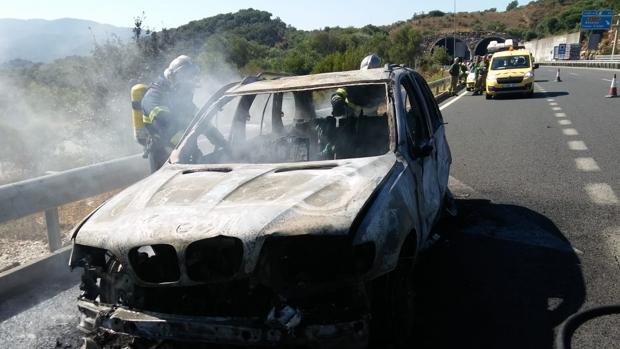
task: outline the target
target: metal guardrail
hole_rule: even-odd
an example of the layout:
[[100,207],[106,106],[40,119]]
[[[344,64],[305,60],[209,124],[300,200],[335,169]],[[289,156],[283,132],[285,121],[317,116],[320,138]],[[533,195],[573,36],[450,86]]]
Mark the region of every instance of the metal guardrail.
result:
[[597,68],[616,69],[620,69],[620,61],[605,61],[583,60],[568,60],[566,61],[539,62],[537,62],[541,65],[546,66],[559,66],[557,67],[565,66],[574,67]]
[[441,79],[429,82],[428,83],[429,87],[433,90],[434,94],[437,95],[442,91],[448,90],[447,89],[447,87],[450,83],[450,77],[446,77]]
[[45,211],[49,250],[53,252],[61,248],[61,239],[58,212],[58,207],[76,201],[97,195],[127,186],[149,175],[148,163],[139,155],[130,156],[40,177],[0,186],[0,223],[19,218],[35,213]]
[[612,55],[595,55],[594,57],[595,59],[593,60],[606,61],[620,61],[620,54],[619,54]]

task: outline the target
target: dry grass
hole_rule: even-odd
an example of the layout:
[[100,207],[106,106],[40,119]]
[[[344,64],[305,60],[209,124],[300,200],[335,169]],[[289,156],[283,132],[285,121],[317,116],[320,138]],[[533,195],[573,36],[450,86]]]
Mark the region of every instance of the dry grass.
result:
[[[574,1],[565,1],[562,6],[555,1],[539,1],[533,2],[525,6],[521,6],[508,12],[493,12],[489,11],[469,12],[457,12],[456,16],[457,26],[457,31],[462,32],[472,31],[477,22],[485,32],[489,23],[497,21],[505,24],[507,28],[524,28],[533,29],[546,16],[552,13],[557,13],[571,6]],[[453,14],[449,13],[442,17],[427,17],[408,21],[417,29],[431,31],[439,33],[454,31],[454,19]],[[498,10],[503,11],[504,9],[498,7]]]

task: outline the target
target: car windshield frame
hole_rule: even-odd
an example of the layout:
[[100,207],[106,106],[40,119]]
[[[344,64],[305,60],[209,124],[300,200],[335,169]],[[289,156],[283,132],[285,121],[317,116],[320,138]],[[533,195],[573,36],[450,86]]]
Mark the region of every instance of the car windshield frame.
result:
[[[529,54],[523,54],[521,55],[513,55],[507,56],[493,57],[491,64],[491,70],[501,70],[520,69],[524,69],[531,68],[531,62]],[[520,58],[525,58],[525,65],[521,64],[517,66],[516,61]],[[509,64],[503,66],[499,66],[499,62],[505,62]],[[515,62],[515,64],[510,64],[511,60]]]
[[[215,119],[219,112],[229,104],[234,103],[235,110],[239,108],[243,98],[252,97],[252,99],[262,96],[268,95],[270,100],[275,94],[297,93],[301,93],[305,92],[312,93],[323,91],[334,90],[337,88],[366,87],[374,86],[383,88],[384,94],[381,102],[385,104],[385,111],[380,114],[372,116],[381,117],[386,117],[387,121],[387,139],[385,144],[386,150],[379,154],[363,156],[353,156],[331,159],[311,159],[309,157],[301,162],[314,161],[331,161],[345,159],[361,158],[371,156],[380,156],[394,150],[395,146],[395,141],[394,128],[396,123],[393,108],[393,102],[389,95],[387,81],[377,81],[370,83],[360,83],[342,84],[335,86],[311,86],[307,88],[297,88],[283,91],[278,89],[257,91],[256,93],[231,93],[229,91],[218,98],[209,106],[205,104],[201,110],[203,110],[202,115],[197,115],[192,124],[187,130],[184,136],[172,153],[169,159],[169,163],[173,164],[196,165],[250,164],[259,164],[268,163],[275,164],[279,163],[298,162],[296,161],[255,162],[251,161],[246,162],[242,161],[211,162],[191,161],[187,161],[187,155],[182,152],[187,147],[193,147],[190,143],[193,138],[200,136],[200,132],[204,133],[205,127]],[[229,134],[221,134],[226,141],[230,141]],[[316,120],[320,118],[316,113],[315,116]],[[319,108],[313,112],[319,111]]]

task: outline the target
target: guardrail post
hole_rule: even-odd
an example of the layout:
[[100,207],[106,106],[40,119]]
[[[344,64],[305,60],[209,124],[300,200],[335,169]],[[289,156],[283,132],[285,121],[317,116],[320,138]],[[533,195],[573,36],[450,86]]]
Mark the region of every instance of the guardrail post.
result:
[[48,239],[48,246],[50,251],[53,252],[61,248],[60,228],[58,210],[56,206],[55,208],[49,209],[45,211],[45,215],[47,231]]

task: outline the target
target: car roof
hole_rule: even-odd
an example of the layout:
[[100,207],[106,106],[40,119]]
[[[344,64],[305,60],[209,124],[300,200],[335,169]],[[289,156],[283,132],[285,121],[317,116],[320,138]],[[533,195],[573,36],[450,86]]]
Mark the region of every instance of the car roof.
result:
[[266,79],[248,83],[236,85],[227,90],[225,94],[230,96],[251,94],[277,92],[287,92],[303,90],[309,90],[338,87],[352,85],[377,84],[385,83],[390,80],[390,72],[383,68],[376,68],[365,70],[357,70],[296,76],[284,77],[271,80]]
[[522,49],[518,50],[508,51],[500,51],[493,54],[493,57],[504,57],[508,56],[525,55],[530,55],[530,51]]

